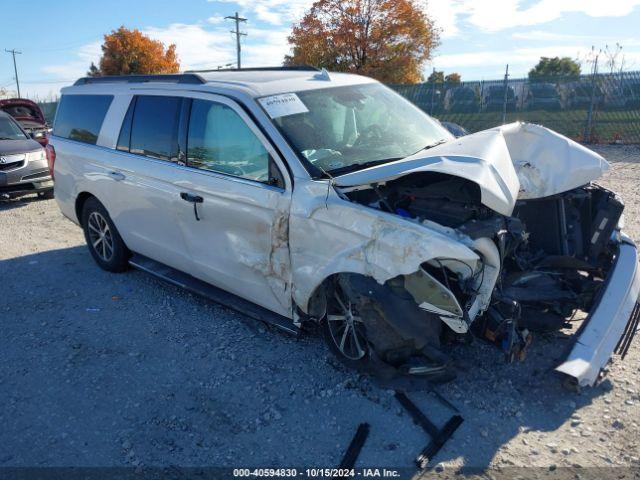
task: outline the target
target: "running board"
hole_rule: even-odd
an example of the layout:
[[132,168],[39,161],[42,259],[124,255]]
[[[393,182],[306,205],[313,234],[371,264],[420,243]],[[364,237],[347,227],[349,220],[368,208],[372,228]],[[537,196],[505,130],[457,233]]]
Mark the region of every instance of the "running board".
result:
[[172,285],[179,287],[255,319],[272,325],[281,330],[296,336],[299,332],[292,320],[253,303],[238,296],[213,286],[192,276],[139,254],[134,254],[128,263],[133,267],[150,274]]

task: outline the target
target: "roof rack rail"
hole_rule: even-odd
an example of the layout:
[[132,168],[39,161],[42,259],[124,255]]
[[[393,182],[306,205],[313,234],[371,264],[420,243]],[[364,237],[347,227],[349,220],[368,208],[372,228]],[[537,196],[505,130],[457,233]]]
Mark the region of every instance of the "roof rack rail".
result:
[[319,68],[307,65],[298,65],[294,66],[282,66],[262,67],[234,68],[215,69],[195,70],[189,70],[184,73],[202,73],[225,72],[232,72],[255,71],[320,71]]
[[202,84],[207,82],[201,77],[193,73],[186,73],[182,74],[164,74],[142,75],[121,75],[90,77],[84,77],[77,80],[73,85],[80,85],[106,83],[135,83],[158,82],[171,83],[194,84]]

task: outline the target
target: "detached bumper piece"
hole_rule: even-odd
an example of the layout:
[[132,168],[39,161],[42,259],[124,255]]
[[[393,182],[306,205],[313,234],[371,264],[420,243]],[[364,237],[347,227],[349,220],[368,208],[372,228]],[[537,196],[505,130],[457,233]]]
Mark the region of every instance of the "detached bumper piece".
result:
[[640,294],[640,269],[638,265],[638,253],[635,245],[628,237],[623,237],[618,256],[593,308],[577,333],[577,339],[565,361],[556,368],[557,371],[574,378],[580,387],[594,385],[601,370],[606,364],[613,353],[618,353],[624,358],[628,351],[632,340],[637,330],[640,313],[638,298]]

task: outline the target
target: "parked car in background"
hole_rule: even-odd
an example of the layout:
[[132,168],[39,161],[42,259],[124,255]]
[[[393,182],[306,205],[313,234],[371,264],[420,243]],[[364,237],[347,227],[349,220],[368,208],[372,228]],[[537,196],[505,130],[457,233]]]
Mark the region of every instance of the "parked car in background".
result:
[[561,100],[560,95],[554,83],[530,83],[525,89],[526,93],[524,99],[523,108],[527,110],[561,110]]
[[13,118],[4,112],[0,112],[0,196],[17,196],[29,193],[36,193],[42,197],[50,196],[53,192],[53,183],[49,170],[45,150],[38,142],[31,138]]
[[631,109],[635,109],[640,108],[640,81],[634,81],[633,82],[629,82],[623,87],[623,91],[625,100],[625,108]]
[[573,82],[565,84],[565,109],[588,109],[590,106],[593,98],[594,109],[598,107],[603,103],[604,97],[603,91],[598,84],[594,84],[590,81],[586,81],[582,82]]
[[443,111],[443,92],[441,88],[435,88],[426,84],[422,84],[426,87],[420,89],[420,93],[414,98],[413,102],[426,113],[435,114]]
[[[483,95],[483,111],[502,111],[505,103],[505,85],[490,85],[492,86],[485,87]],[[515,111],[517,99],[513,86],[506,86],[506,109],[508,112]]]
[[453,135],[457,138],[460,137],[468,135],[469,133],[465,128],[458,124],[452,122],[444,121],[439,122]]
[[43,113],[39,106],[31,100],[19,98],[8,99],[0,100],[0,110],[12,116],[21,126],[23,130],[35,140],[43,146],[46,146],[48,142],[48,136],[50,129]]
[[461,86],[448,89],[445,95],[444,107],[447,112],[456,113],[461,113],[478,112],[479,108],[479,103],[477,95],[473,88],[466,86]]
[[401,95],[406,98],[425,112],[432,114],[442,112],[443,108],[443,91],[440,87],[434,88],[430,83],[420,83],[422,84],[400,85],[394,85],[393,89]]
[[609,168],[602,156],[542,126],[516,122],[457,138],[409,101],[373,79],[357,75],[285,68],[195,72],[177,75],[84,78],[63,90],[49,147],[57,153],[54,164],[56,200],[63,214],[83,228],[89,252],[100,267],[114,273],[135,267],[296,334],[305,323],[318,325],[330,351],[348,366],[387,377],[417,374],[439,382],[456,376],[450,349],[473,334],[501,348],[507,361],[524,358],[533,331],[558,331],[578,309],[589,314],[567,345],[567,355],[556,369],[580,385],[592,385],[615,350],[624,355],[638,326],[640,277],[636,244],[619,230],[623,204],[616,194],[594,183]]
[[607,78],[602,82],[602,91],[604,96],[603,101],[603,107],[609,110],[624,109],[627,100],[623,83]]

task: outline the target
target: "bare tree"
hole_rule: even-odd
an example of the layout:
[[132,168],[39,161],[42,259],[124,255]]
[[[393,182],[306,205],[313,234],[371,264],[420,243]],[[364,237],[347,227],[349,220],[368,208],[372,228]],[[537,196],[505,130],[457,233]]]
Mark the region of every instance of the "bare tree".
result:
[[615,47],[611,47],[608,45],[605,46],[603,53],[606,58],[606,64],[609,68],[610,74],[611,74],[623,71],[625,59],[623,52],[623,46],[616,42]]

